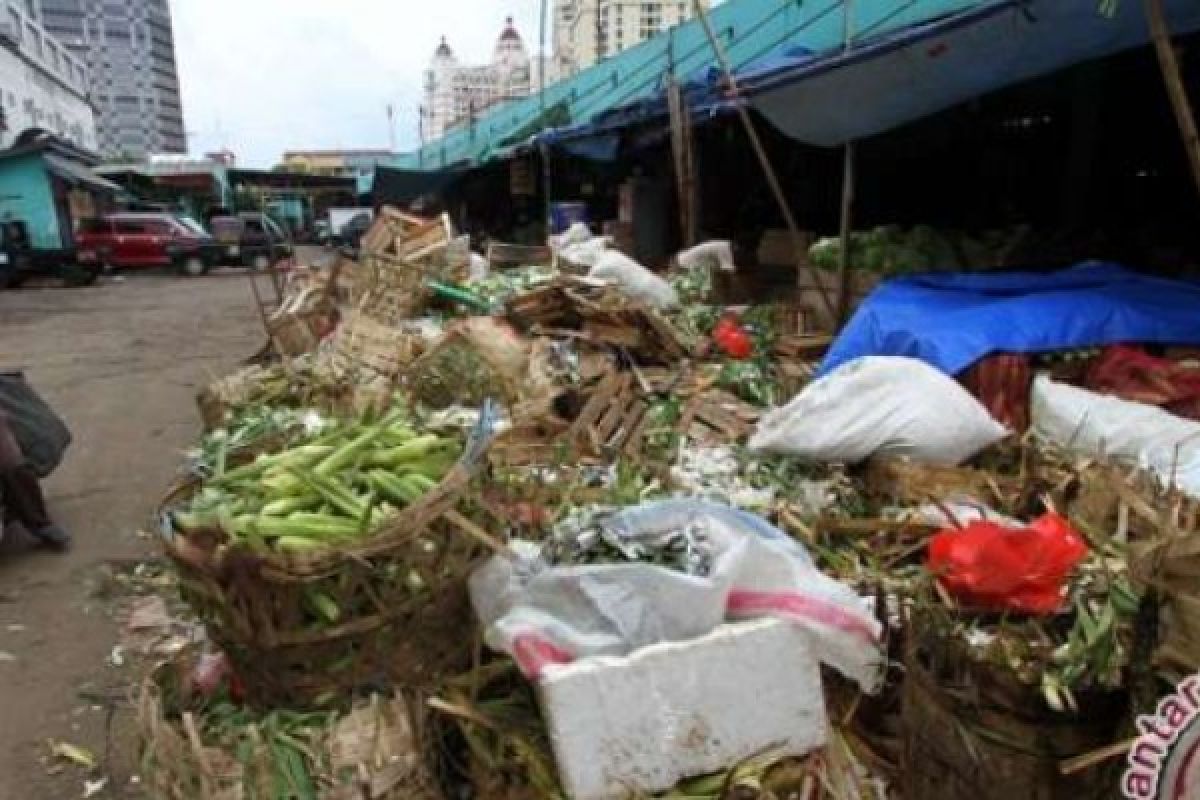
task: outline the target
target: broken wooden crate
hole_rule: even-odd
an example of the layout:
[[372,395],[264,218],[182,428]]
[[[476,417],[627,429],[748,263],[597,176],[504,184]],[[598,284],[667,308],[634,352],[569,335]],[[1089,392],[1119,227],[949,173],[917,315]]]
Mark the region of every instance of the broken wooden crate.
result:
[[519,328],[535,334],[579,339],[595,345],[611,347],[628,353],[643,364],[673,364],[691,356],[690,348],[673,324],[657,312],[631,299],[616,288],[584,279],[562,277],[553,282],[511,299],[506,306],[506,316]]

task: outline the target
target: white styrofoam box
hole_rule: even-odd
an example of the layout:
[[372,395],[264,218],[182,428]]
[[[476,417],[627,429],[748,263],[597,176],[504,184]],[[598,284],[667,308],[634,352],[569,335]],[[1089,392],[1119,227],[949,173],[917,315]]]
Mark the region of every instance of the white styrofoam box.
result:
[[784,756],[801,756],[826,744],[828,725],[818,664],[802,631],[774,618],[724,626],[698,640],[649,646],[627,657],[595,657],[548,671],[539,685],[540,702],[553,745],[564,790],[572,800],[623,800],[634,790],[649,792],[667,790],[686,778],[717,772],[768,751]]

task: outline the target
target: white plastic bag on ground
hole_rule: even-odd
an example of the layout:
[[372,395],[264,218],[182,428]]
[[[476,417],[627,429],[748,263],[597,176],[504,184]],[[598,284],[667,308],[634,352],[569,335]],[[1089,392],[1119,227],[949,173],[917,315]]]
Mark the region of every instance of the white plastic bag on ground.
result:
[[548,236],[548,243],[552,250],[560,251],[570,246],[584,243],[595,238],[589,226],[582,222],[574,222],[564,233]]
[[1200,423],[1174,415],[1156,407],[1096,393],[1053,381],[1044,375],[1034,381],[1032,410],[1033,429],[1036,435],[1052,443],[1083,454],[1108,457],[1132,463],[1157,475],[1191,495],[1200,497]]
[[609,241],[607,237],[596,237],[585,241],[569,245],[558,251],[560,258],[569,263],[590,269],[594,267],[605,253],[609,252]]
[[641,301],[658,310],[665,310],[677,306],[680,300],[674,289],[667,281],[619,251],[608,251],[601,256],[589,273],[589,277],[616,285],[629,296]]
[[692,500],[672,500],[618,511],[603,521],[603,528],[624,543],[652,543],[671,533],[687,529],[700,530],[714,559],[705,578],[643,563],[587,566],[549,566],[541,558],[539,545],[517,543],[515,561],[498,556],[471,576],[471,596],[489,645],[512,655],[526,675],[535,681],[554,668],[590,656],[625,655],[652,644],[693,639],[713,631],[725,621],[764,617],[783,618],[807,633],[816,657],[834,666],[869,691],[876,690],[882,677],[883,656],[879,644],[880,627],[859,595],[818,571],[804,548],[757,516],[725,506]]
[[676,257],[676,261],[680,268],[689,271],[704,269],[717,269],[727,272],[736,272],[731,241],[716,240],[704,243],[679,253]]
[[876,455],[907,457],[916,462],[955,466],[1007,436],[1009,431],[991,417],[987,410],[958,383],[920,360],[896,357],[867,357],[850,362],[807,387],[787,405],[764,416],[748,444],[752,451],[793,455],[821,462],[856,464]]

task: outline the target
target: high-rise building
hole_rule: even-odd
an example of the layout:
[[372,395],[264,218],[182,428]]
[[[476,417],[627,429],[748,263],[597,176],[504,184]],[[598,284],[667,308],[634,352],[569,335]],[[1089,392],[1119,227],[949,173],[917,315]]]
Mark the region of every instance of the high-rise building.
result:
[[94,151],[97,147],[95,117],[88,101],[89,79],[87,66],[40,25],[26,2],[8,0],[0,3],[0,148],[8,148],[24,132],[33,128],[43,129],[81,148]]
[[532,90],[531,58],[510,16],[497,41],[491,63],[482,65],[461,65],[444,37],[436,51],[426,73],[425,101],[421,109],[421,142],[428,142],[439,138],[452,128],[468,122],[496,103],[530,94]]
[[101,154],[113,157],[141,159],[156,153],[185,153],[187,148],[175,54],[172,22],[168,0],[27,0],[29,4],[39,3],[43,25],[89,65],[91,77],[91,98],[97,110],[97,132]]
[[556,77],[564,78],[653,37],[692,17],[695,8],[692,0],[555,0],[553,18],[554,69]]

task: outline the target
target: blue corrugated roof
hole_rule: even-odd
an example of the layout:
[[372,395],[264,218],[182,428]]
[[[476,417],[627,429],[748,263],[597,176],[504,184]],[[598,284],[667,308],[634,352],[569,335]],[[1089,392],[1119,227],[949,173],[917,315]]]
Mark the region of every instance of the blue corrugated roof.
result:
[[[450,165],[483,163],[536,131],[544,109],[554,109],[555,125],[586,123],[600,114],[656,95],[672,65],[681,78],[697,78],[715,66],[713,54],[700,22],[695,19],[547,88],[543,97],[535,95],[495,107],[471,125],[461,127],[417,151],[397,157],[396,167],[413,170],[436,170]],[[727,49],[732,64],[739,71],[807,53],[820,55],[841,49],[846,31],[845,0],[728,0],[709,14]],[[855,40],[893,31],[954,12],[985,5],[989,0],[854,0],[850,29]]]

